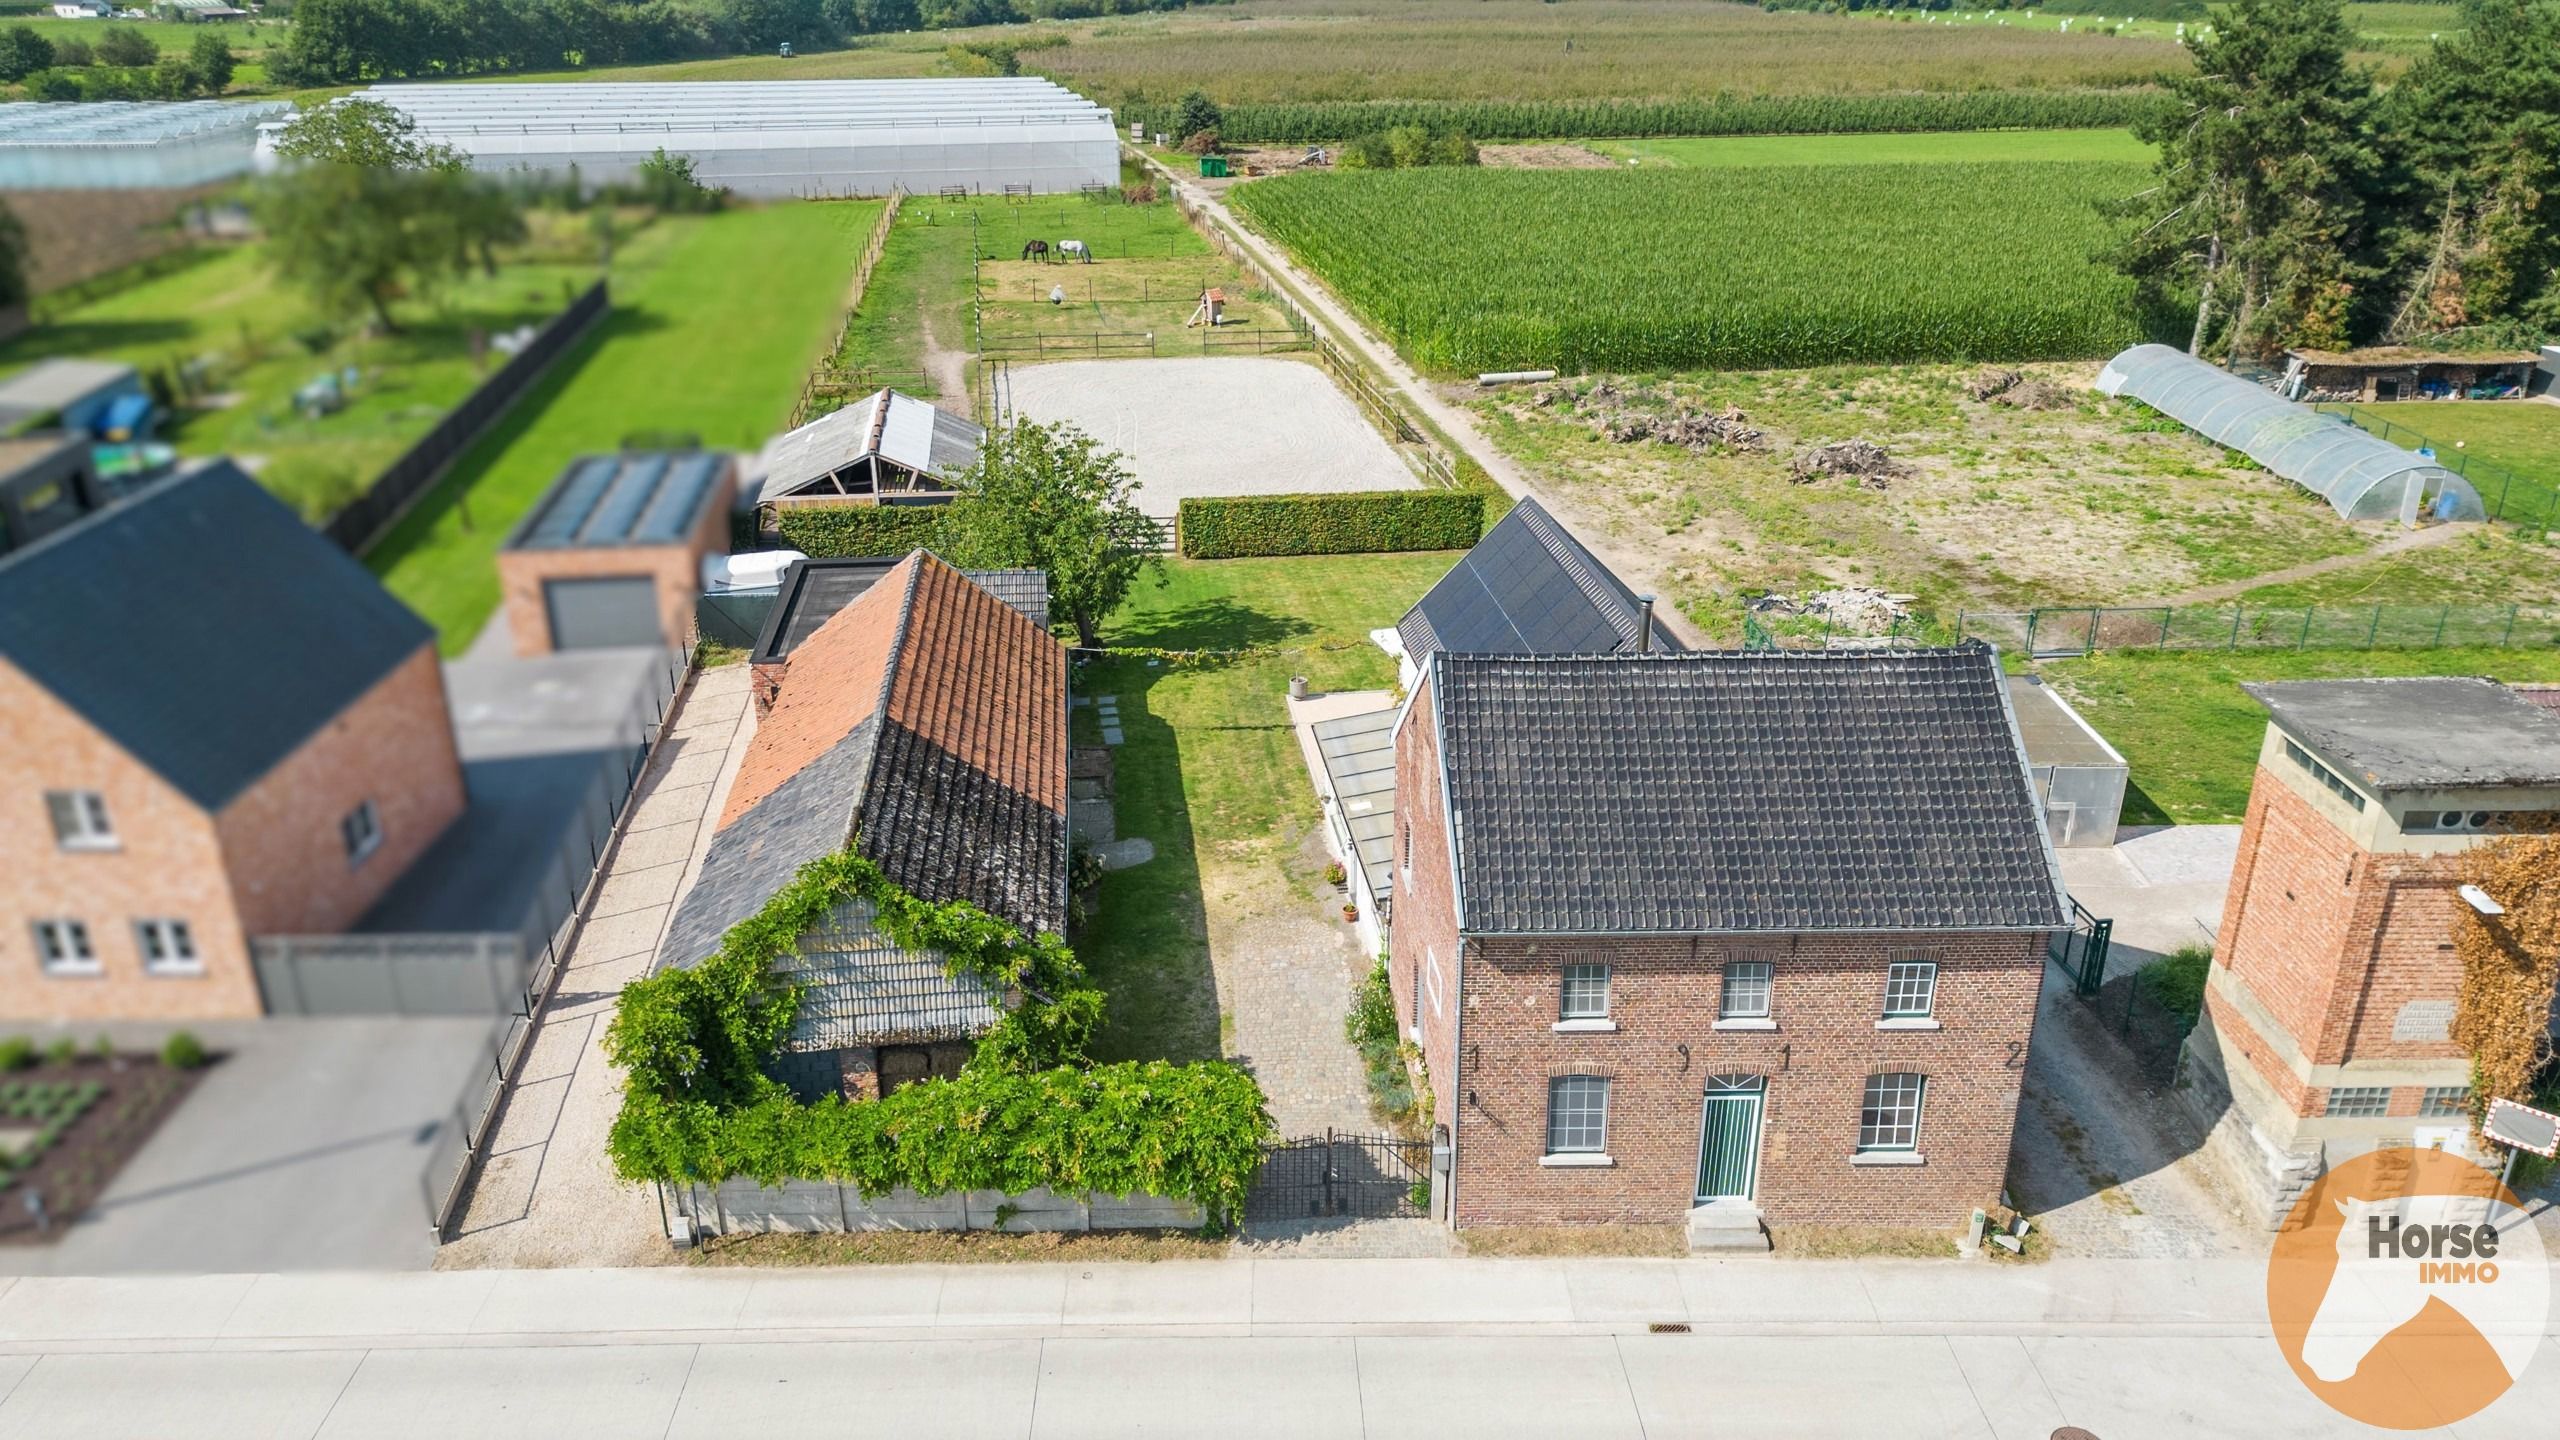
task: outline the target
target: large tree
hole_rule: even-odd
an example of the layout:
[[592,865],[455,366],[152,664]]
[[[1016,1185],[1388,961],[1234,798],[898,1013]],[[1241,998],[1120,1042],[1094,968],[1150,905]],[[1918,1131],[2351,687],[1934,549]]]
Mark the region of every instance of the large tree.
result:
[[2189,349],[2199,352],[2219,336],[2231,355],[2257,354],[2299,343],[2344,346],[2357,313],[2372,307],[2378,240],[2367,205],[2383,167],[2370,139],[2376,92],[2370,75],[2347,62],[2355,37],[2340,0],[2242,0],[2215,15],[2212,32],[2192,39],[2194,70],[2165,80],[2178,103],[2137,130],[2161,150],[2155,185],[2129,203],[2119,260],[2154,300],[2189,292],[2199,297]]
[[2560,323],[2560,295],[2554,275],[2560,268],[2560,0],[2466,0],[2460,22],[2411,68],[2389,95],[2385,127],[2407,161],[2406,221],[2398,252],[2403,280],[2385,338],[2399,340],[2427,331],[2511,318],[2542,330]]
[[56,62],[56,47],[47,37],[29,25],[17,25],[0,32],[0,82],[15,83],[53,66]]
[[395,299],[430,292],[464,255],[445,209],[441,172],[316,162],[297,165],[262,185],[257,210],[266,237],[265,254],[281,276],[306,291],[323,310],[335,314],[369,313],[382,331],[395,334],[400,328],[390,305]]
[[0,310],[24,304],[30,298],[31,288],[27,272],[29,255],[28,241],[21,222],[5,203],[0,203]]
[[458,169],[461,160],[451,149],[418,139],[415,123],[405,112],[379,101],[353,96],[306,109],[297,114],[277,136],[274,149],[279,156],[294,161],[375,169]]
[[959,482],[965,496],[954,502],[940,527],[937,549],[950,563],[969,568],[1033,567],[1047,572],[1052,603],[1071,616],[1081,645],[1098,645],[1101,619],[1115,609],[1143,572],[1163,573],[1153,551],[1157,528],[1134,504],[1135,484],[1118,455],[1071,425],[1020,421],[990,434],[975,464]]

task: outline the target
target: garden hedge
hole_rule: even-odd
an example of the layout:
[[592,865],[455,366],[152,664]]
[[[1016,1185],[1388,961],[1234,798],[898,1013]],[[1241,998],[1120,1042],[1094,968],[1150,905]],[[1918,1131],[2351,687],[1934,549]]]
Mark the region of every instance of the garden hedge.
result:
[[1486,503],[1481,493],[1439,490],[1230,497],[1183,498],[1179,508],[1179,549],[1182,556],[1202,559],[1458,549],[1473,547],[1483,532]]
[[849,505],[780,507],[777,512],[777,528],[786,546],[816,558],[853,558],[904,555],[917,548],[933,548],[946,506]]

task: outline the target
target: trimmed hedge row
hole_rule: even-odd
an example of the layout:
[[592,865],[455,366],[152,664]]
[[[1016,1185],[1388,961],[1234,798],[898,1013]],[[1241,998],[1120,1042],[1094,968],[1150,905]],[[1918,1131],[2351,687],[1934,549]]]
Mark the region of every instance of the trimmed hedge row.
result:
[[1188,558],[1226,558],[1462,549],[1475,545],[1484,528],[1486,498],[1482,493],[1437,490],[1228,497],[1190,497],[1179,502],[1179,553]]
[[817,507],[783,507],[777,511],[777,527],[785,545],[815,558],[854,558],[904,555],[917,548],[934,548],[945,506],[848,505]]
[[[2174,102],[2157,89],[2132,89],[1787,96],[1725,96],[1674,100],[1245,102],[1223,106],[1220,135],[1228,143],[1339,141],[1401,126],[1458,131],[1480,141],[1613,137],[1841,134],[1964,130],[2128,127]],[[1173,127],[1172,106],[1126,106],[1126,117],[1169,132]]]

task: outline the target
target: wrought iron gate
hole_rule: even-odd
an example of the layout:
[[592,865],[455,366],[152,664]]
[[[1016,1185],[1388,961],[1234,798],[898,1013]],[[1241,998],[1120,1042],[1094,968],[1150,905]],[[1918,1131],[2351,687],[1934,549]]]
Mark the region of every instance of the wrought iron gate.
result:
[[1296,1138],[1266,1146],[1245,1206],[1247,1221],[1274,1221],[1329,1217],[1393,1218],[1426,1216],[1429,1204],[1429,1143],[1380,1134],[1358,1134],[1329,1130],[1322,1135]]
[[2048,942],[2048,958],[2062,970],[2075,993],[2084,997],[2095,997],[2103,985],[2111,940],[2112,920],[2096,917],[2075,899],[2071,900],[2072,928],[2052,934]]

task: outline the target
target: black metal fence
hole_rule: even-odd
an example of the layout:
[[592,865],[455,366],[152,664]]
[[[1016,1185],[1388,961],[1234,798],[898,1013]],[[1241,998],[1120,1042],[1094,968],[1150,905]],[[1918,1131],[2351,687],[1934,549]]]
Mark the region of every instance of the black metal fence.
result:
[[451,465],[611,307],[606,282],[600,279],[537,330],[532,340],[497,369],[376,478],[367,491],[318,527],[349,553],[361,553],[372,545],[417,497],[435,485]]
[[1429,1143],[1383,1134],[1359,1134],[1329,1130],[1321,1136],[1299,1137],[1267,1146],[1246,1201],[1245,1220],[1269,1222],[1339,1217],[1386,1218],[1427,1216],[1429,1208]]
[[543,1004],[553,994],[601,877],[600,864],[661,736],[676,693],[692,669],[689,651],[671,648],[657,684],[634,706],[632,739],[602,759],[579,824],[565,836],[550,865],[551,881],[540,889],[517,936],[523,955],[520,983],[505,994],[507,1005],[492,1032],[487,1066],[476,1070],[438,1127],[419,1179],[430,1224],[445,1239],[507,1092],[519,1071]]
[[2076,994],[2094,998],[2104,984],[2106,965],[2111,946],[2113,920],[2096,917],[2075,899],[2071,900],[2072,927],[2048,936],[2048,959],[2059,968]]

